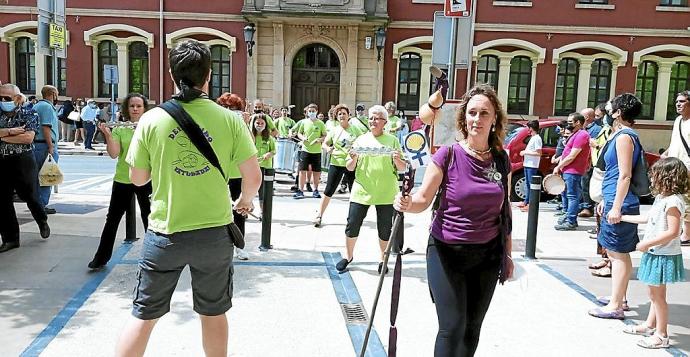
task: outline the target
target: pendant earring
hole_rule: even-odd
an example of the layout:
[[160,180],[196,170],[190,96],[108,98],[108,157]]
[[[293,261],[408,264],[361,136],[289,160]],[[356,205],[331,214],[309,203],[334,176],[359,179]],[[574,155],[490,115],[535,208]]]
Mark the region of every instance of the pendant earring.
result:
[[495,132],[496,128],[495,130],[495,124],[492,124],[491,131],[491,132]]

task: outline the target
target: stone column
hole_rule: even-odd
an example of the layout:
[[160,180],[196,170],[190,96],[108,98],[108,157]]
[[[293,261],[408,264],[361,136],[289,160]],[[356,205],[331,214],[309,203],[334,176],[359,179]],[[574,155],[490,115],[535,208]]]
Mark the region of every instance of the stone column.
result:
[[257,58],[259,39],[260,26],[257,24],[255,33],[254,38],[255,44],[253,50],[253,57],[247,57],[247,81],[246,98],[257,98],[258,86],[258,69]]
[[285,60],[284,31],[284,25],[281,23],[274,23],[273,26],[274,35],[273,42],[273,65],[274,69],[273,80],[273,107],[287,105],[285,102],[284,92],[285,70],[284,62]]
[[129,88],[129,78],[128,47],[129,43],[122,41],[114,41],[117,46],[117,60],[119,81],[117,85],[118,87],[118,94],[117,98],[124,98],[128,94]]
[[654,121],[666,121],[667,110],[669,95],[671,75],[671,70],[674,63],[667,61],[662,61],[658,63],[659,67],[658,70],[657,87],[654,117]]
[[346,51],[346,67],[340,70],[345,74],[340,76],[341,86],[344,86],[343,96],[340,100],[341,103],[347,103],[351,105],[355,104],[356,100],[356,93],[358,84],[357,81],[358,59],[359,43],[359,27],[356,25],[348,26],[348,39]]
[[90,44],[92,47],[92,86],[93,84],[92,91],[92,98],[98,97],[99,79],[101,76],[103,70],[98,68],[98,42],[94,42]]
[[576,111],[579,111],[587,107],[588,103],[589,87],[589,82],[590,78],[593,59],[584,59],[580,59],[578,77],[577,90]]
[[507,106],[509,86],[510,72],[510,64],[512,57],[510,56],[499,56],[499,67],[497,95],[507,111]]

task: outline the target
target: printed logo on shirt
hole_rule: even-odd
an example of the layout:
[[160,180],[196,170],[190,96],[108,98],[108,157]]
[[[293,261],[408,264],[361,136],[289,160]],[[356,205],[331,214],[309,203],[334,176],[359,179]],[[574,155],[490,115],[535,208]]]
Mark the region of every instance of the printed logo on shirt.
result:
[[[200,154],[194,145],[184,132],[179,128],[175,128],[167,137],[172,140],[177,144],[178,148],[177,160],[172,162],[175,173],[184,176],[191,177],[203,175],[211,170],[210,164],[202,154]],[[202,131],[204,135],[209,142],[213,142],[213,139],[206,130],[202,128]]]

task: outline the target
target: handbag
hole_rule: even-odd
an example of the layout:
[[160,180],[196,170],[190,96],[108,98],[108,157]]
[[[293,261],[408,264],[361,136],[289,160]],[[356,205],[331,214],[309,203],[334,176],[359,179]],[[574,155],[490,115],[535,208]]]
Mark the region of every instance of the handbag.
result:
[[599,156],[596,164],[593,169],[589,184],[589,193],[590,197],[594,202],[598,203],[603,200],[603,193],[602,191],[603,179],[605,171],[605,164],[604,155],[611,141],[607,141],[599,152]]
[[70,112],[67,117],[69,120],[76,121],[81,121],[80,113],[79,112],[75,110],[75,111]]
[[60,168],[53,158],[52,154],[48,154],[39,172],[38,179],[39,177],[39,186],[55,186],[60,184],[64,181],[64,176]]
[[[176,122],[188,137],[191,142],[210,163],[219,170],[227,184],[226,177],[215,152],[206,138],[203,132],[199,126],[181,106],[174,98],[161,104],[159,107],[167,112]],[[234,245],[240,249],[244,249],[245,245],[244,237],[238,226],[233,222],[225,226]]]

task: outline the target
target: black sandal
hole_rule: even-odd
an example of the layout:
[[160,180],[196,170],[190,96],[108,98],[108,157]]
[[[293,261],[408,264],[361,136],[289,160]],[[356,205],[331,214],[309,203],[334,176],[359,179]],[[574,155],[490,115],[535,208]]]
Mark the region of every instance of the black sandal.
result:
[[351,260],[343,259],[341,259],[336,265],[336,270],[341,273],[347,270],[347,266],[352,262],[353,258],[349,259]]

